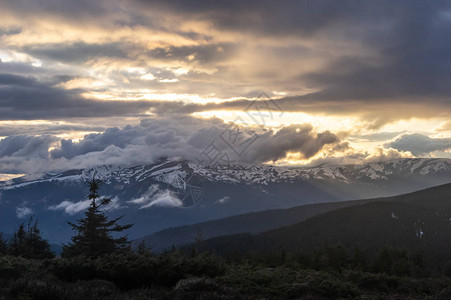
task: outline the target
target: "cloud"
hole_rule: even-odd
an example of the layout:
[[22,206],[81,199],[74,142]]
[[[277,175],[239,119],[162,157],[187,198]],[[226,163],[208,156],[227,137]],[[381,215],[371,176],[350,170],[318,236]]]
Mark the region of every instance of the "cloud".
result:
[[224,204],[230,201],[230,197],[226,196],[224,197],[223,197],[219,199],[216,201],[215,200],[215,204]]
[[147,53],[148,56],[152,58],[164,60],[183,61],[190,63],[194,61],[204,64],[209,63],[218,63],[227,59],[230,59],[236,49],[236,45],[229,43],[216,43],[212,44],[191,46],[172,46],[165,48],[160,47],[151,49]]
[[[74,215],[82,211],[84,211],[90,206],[91,202],[91,200],[84,200],[76,202],[67,201],[67,200],[55,205],[49,206],[48,209],[51,210],[61,210],[70,215]],[[118,197],[117,196],[110,200],[112,201],[109,204],[103,208],[107,209],[117,209],[121,208],[120,202]]]
[[121,49],[123,46],[119,43],[108,43],[98,44],[94,43],[90,44],[82,42],[77,42],[70,44],[60,43],[40,45],[32,45],[26,46],[21,49],[20,50],[33,56],[40,59],[52,60],[67,63],[82,63],[99,57],[120,58],[124,58],[128,56],[126,50]]
[[47,158],[48,154],[48,150],[50,146],[57,139],[54,137],[49,135],[37,136],[38,137],[32,136],[18,135],[16,136],[9,136],[0,141],[0,158],[8,156],[11,157],[41,158]]
[[435,151],[442,151],[446,150],[451,149],[451,138],[432,138],[426,135],[418,133],[414,133],[412,134],[405,134],[400,136],[396,138],[391,142],[385,144],[386,147],[390,147],[399,150],[406,151],[410,151],[413,155],[417,156],[424,155],[428,155]]
[[446,122],[442,124],[441,125],[437,130],[438,131],[451,131],[451,121],[447,121],[449,122]]
[[326,149],[325,151],[314,157],[305,165],[308,166],[317,166],[322,164],[339,165],[343,165],[360,164],[364,163],[384,161],[403,158],[413,158],[414,156],[409,152],[400,151],[392,148],[385,148],[381,146],[378,146],[373,149],[369,150],[361,150],[352,148],[348,144],[344,153],[340,153],[340,151],[335,151],[332,147],[332,151],[327,151],[330,149]]
[[[50,151],[52,159],[65,158],[70,159],[88,154],[96,155],[106,151],[114,152],[120,157],[132,152],[143,151],[139,157],[147,156],[147,163],[160,157],[180,157],[193,160],[212,142],[216,142],[222,151],[230,151],[231,145],[226,144],[224,136],[230,134],[228,125],[217,119],[203,120],[190,117],[182,117],[177,120],[161,119],[144,119],[139,126],[127,126],[122,129],[116,128],[111,128],[102,133],[86,135],[82,140],[76,143],[69,140],[62,140],[60,148]],[[324,145],[339,142],[339,137],[327,131],[319,133],[315,132],[311,125],[302,125],[285,127],[278,131],[269,130],[257,136],[252,129],[244,127],[236,127],[242,137],[252,139],[255,135],[255,144],[251,144],[242,157],[237,157],[238,161],[244,163],[258,163],[268,161],[274,161],[284,157],[289,152],[299,152],[308,159],[322,149]],[[128,158],[124,157],[124,162]]]
[[73,157],[91,152],[101,151],[108,147],[113,145],[120,148],[125,148],[127,145],[132,143],[133,139],[137,139],[143,134],[138,127],[127,126],[121,130],[118,128],[108,128],[103,133],[86,135],[82,141],[75,143],[70,140],[63,139],[60,143],[60,148],[50,151],[52,158],[73,158]]
[[16,207],[16,216],[19,218],[24,218],[32,214],[33,214],[33,212],[31,208],[25,207]]
[[[0,136],[10,136],[0,142],[0,167],[4,170],[26,172],[110,163],[142,164],[163,156],[194,159],[211,141],[215,142],[228,125],[217,119],[206,121],[189,117],[192,113],[218,111],[243,111],[260,90],[273,91],[274,102],[285,111],[300,112],[314,116],[344,116],[358,119],[359,126],[377,130],[388,123],[411,118],[439,118],[446,121],[450,117],[451,45],[450,1],[436,1],[426,4],[420,0],[406,4],[387,0],[370,2],[302,1],[196,1],[84,0],[80,2],[44,0],[19,0],[2,3],[0,14],[0,117]],[[319,132],[308,125],[299,125],[259,132],[259,137],[251,147],[234,159],[242,163],[255,163],[279,160],[295,152],[300,159],[316,160],[319,154],[342,152],[356,159],[370,156],[362,151],[350,150],[331,124],[329,130]],[[408,148],[418,155],[430,153],[418,146],[403,145],[405,139],[394,142],[393,154],[383,152],[374,157],[404,155]],[[381,141],[393,138],[394,132],[359,136],[366,141]],[[78,141],[72,135],[74,131],[101,132],[86,135]],[[230,147],[219,138],[219,151],[229,151]],[[255,128],[243,128],[243,135],[251,137]],[[443,142],[425,140],[434,149]],[[36,125],[25,120],[40,120],[48,123]],[[13,126],[3,121],[22,121]],[[436,130],[449,130],[449,123]],[[151,115],[149,119],[137,124],[138,120]],[[57,121],[65,124],[52,124],[48,121]],[[50,137],[57,134],[65,139]]]
[[154,206],[163,207],[182,207],[183,205],[182,201],[175,196],[171,191],[167,190],[157,193],[154,197],[154,199],[145,205],[140,208],[146,208]]
[[[120,200],[118,196],[114,196],[116,197],[112,198],[110,202],[105,208],[110,210],[114,210],[122,208],[126,208],[125,207],[121,205]],[[107,198],[109,198],[108,196]]]
[[[449,107],[449,64],[445,63],[451,59],[448,36],[451,32],[449,21],[450,4],[446,0],[427,5],[417,0],[408,5],[383,1],[369,3],[322,1],[284,1],[283,5],[269,1],[203,1],[189,4],[185,1],[99,1],[82,7],[66,1],[56,7],[51,0],[40,0],[38,5],[28,0],[4,4],[4,15],[13,16],[25,24],[1,26],[3,32],[9,32],[18,38],[6,40],[5,48],[11,51],[20,51],[30,56],[49,62],[50,72],[61,72],[53,63],[77,62],[77,68],[88,71],[101,80],[106,78],[114,82],[109,86],[123,89],[118,95],[128,94],[130,89],[147,84],[126,70],[136,66],[146,70],[156,67],[167,72],[183,67],[188,71],[166,90],[173,93],[200,94],[206,97],[212,93],[226,97],[244,97],[254,90],[262,89],[288,91],[291,97],[310,89],[314,91],[308,95],[291,98],[285,109],[353,113],[359,110],[377,126],[395,119],[403,105],[401,118],[421,115],[426,116]],[[378,110],[372,114],[374,107],[379,108],[383,105],[390,105],[385,118]],[[77,113],[92,117],[91,112],[102,112],[106,109],[86,109]],[[42,43],[26,37],[33,35],[48,38]],[[425,110],[410,105],[423,106],[425,98],[432,108]],[[80,76],[85,73],[70,67],[67,72]],[[168,84],[156,81],[151,84],[166,89]],[[55,28],[55,37],[48,32],[47,27]],[[127,108],[116,103],[124,112],[128,113]],[[163,76],[162,80],[175,78]],[[203,108],[196,105],[197,112]]]
[[403,151],[398,149],[388,148],[390,149],[385,149],[382,147],[377,147],[374,152],[369,155],[366,159],[368,161],[374,161],[372,162],[380,161],[397,159],[402,158],[412,158],[412,156],[409,151]]
[[22,31],[21,28],[16,27],[4,28],[0,27],[0,37],[3,36],[14,35],[18,34]]
[[150,109],[153,104],[149,101],[110,101],[90,100],[81,96],[79,90],[67,90],[60,88],[53,87],[44,83],[38,82],[35,78],[9,74],[0,74],[0,120],[31,120],[79,118],[108,117],[122,115],[138,115],[143,113]]
[[92,125],[72,124],[60,124],[56,123],[50,124],[26,124],[20,123],[18,124],[11,123],[4,125],[0,125],[0,136],[20,136],[25,132],[29,135],[35,135],[33,136],[42,135],[40,136],[79,132],[100,132],[106,130],[105,126]]
[[378,133],[364,134],[354,135],[350,137],[360,140],[369,141],[373,141],[383,142],[391,139],[404,133],[406,132],[376,132]]
[[[247,98],[255,90],[285,91],[290,96],[277,100],[283,110],[322,114],[356,115],[367,121],[370,128],[378,128],[389,122],[414,117],[449,116],[450,104],[447,98],[450,93],[450,45],[449,3],[441,0],[426,6],[419,0],[409,5],[380,1],[376,3],[287,1],[282,5],[268,1],[203,1],[186,5],[186,1],[111,1],[101,1],[83,8],[67,2],[56,8],[51,0],[39,0],[39,7],[29,1],[5,4],[4,12],[20,20],[26,18],[21,26],[6,24],[0,28],[21,28],[12,32],[15,39],[5,39],[4,48],[19,57],[28,56],[28,70],[17,62],[1,63],[8,73],[0,77],[0,119],[11,120],[90,118],[139,115],[148,112],[171,115],[216,110],[241,110],[248,105]],[[72,85],[87,77],[103,85],[85,84],[84,89],[64,89],[64,84],[52,81],[67,75]],[[188,95],[183,101],[151,101],[155,94],[147,95],[144,89],[161,92],[172,100],[175,95]],[[89,92],[108,96],[115,101],[97,101],[89,98]],[[12,83],[10,78],[26,72],[39,78],[27,77],[20,82]],[[190,103],[189,96],[200,96],[206,100],[201,103]],[[30,68],[33,59],[42,60],[43,68]],[[237,100],[220,103],[209,101],[211,97]],[[47,37],[44,42],[32,41],[30,35]],[[56,28],[55,38],[50,38],[48,27]],[[82,32],[73,22],[82,20],[84,25]],[[146,73],[156,80],[142,80]],[[139,99],[143,101],[120,101],[128,98]]]
[[153,206],[162,207],[182,207],[183,205],[182,201],[172,192],[169,190],[163,190],[159,189],[157,185],[152,185],[140,198],[134,199],[127,202],[135,204],[140,205],[140,209],[149,208]]
[[[295,152],[304,158],[309,158],[320,152],[327,146],[339,145],[340,139],[335,134],[328,131],[318,132],[309,124],[287,126],[277,130],[263,130],[258,126],[241,125],[232,123],[225,123],[219,119],[203,119],[185,116],[174,119],[170,118],[151,118],[143,119],[139,125],[133,126],[129,125],[122,128],[108,128],[104,132],[95,134],[88,134],[78,141],[67,139],[62,139],[57,142],[56,137],[49,137],[43,142],[41,137],[26,136],[14,137],[9,137],[0,142],[0,166],[5,172],[16,173],[36,173],[60,170],[73,169],[75,165],[79,168],[84,168],[108,164],[128,166],[132,166],[151,163],[161,158],[178,159],[185,159],[195,161],[208,161],[204,159],[204,150],[213,143],[221,153],[229,156],[235,163],[254,164],[269,161],[276,161],[283,158],[290,152]],[[249,145],[237,152],[235,148],[246,140]],[[50,145],[55,149],[49,150]]]
[[145,1],[139,0],[133,2],[141,4],[140,8],[154,9],[176,14],[184,15],[188,18],[201,17],[208,20],[217,28],[228,30],[238,30],[254,32],[258,34],[273,35],[303,35],[310,36],[322,29],[333,26],[342,26],[342,21],[346,24],[355,23],[359,20],[372,17],[371,12],[378,14],[385,10],[382,5],[363,5],[356,2],[348,3],[338,3],[331,1],[314,2],[310,1],[286,1],[282,4],[269,1],[261,1],[257,0],[243,1],[234,0],[225,2],[210,0],[187,4],[185,0],[173,1]]
[[66,212],[68,214],[73,215],[79,212],[86,210],[89,206],[91,202],[90,200],[85,200],[76,202],[67,201],[63,201],[60,203],[56,205],[50,206],[47,208],[50,210],[62,210]]
[[255,142],[244,154],[244,158],[247,162],[256,163],[260,163],[270,161],[276,161],[285,157],[288,152],[299,152],[303,158],[307,159],[317,154],[325,145],[338,143],[339,139],[336,135],[328,131],[318,133],[314,131],[312,126],[309,124],[304,124],[302,125],[293,125],[283,128],[276,132],[269,131],[258,138]]
[[[451,26],[449,22],[450,3],[446,1],[439,1],[427,7],[422,1],[414,1],[409,7],[402,4],[383,1],[368,3],[351,2],[339,3],[328,1],[315,2],[307,1],[287,1],[283,4],[266,1],[228,1],[222,4],[215,1],[203,1],[196,4],[185,5],[186,1],[153,1],[149,3],[142,1],[137,1],[145,8],[153,9],[180,15],[187,19],[192,18],[207,19],[216,29],[244,33],[253,43],[259,43],[259,37],[263,36],[277,45],[278,56],[268,58],[268,52],[271,46],[259,45],[259,53],[252,52],[255,57],[262,53],[267,56],[262,62],[271,68],[260,71],[259,66],[253,66],[252,71],[262,73],[252,78],[261,84],[263,72],[279,72],[282,77],[289,72],[289,66],[285,63],[282,72],[277,71],[277,61],[282,62],[290,52],[291,44],[284,43],[281,37],[288,36],[302,44],[309,40],[311,49],[317,49],[323,53],[319,66],[305,71],[300,70],[279,86],[289,90],[288,86],[296,84],[318,90],[306,96],[291,98],[299,105],[322,101],[327,105],[319,104],[318,110],[331,112],[337,109],[351,114],[357,109],[364,110],[373,118],[378,115],[370,113],[372,105],[379,107],[391,103],[408,107],[412,104],[423,104],[424,99],[434,102],[435,105],[449,107],[447,96],[450,92],[450,65],[442,62],[450,61],[451,54],[448,50],[450,42],[446,37],[451,34]],[[310,52],[297,48],[293,57],[288,63],[295,64]],[[375,128],[383,123],[397,118],[388,111],[385,115],[373,121]],[[403,112],[406,115],[426,113],[417,108]],[[342,52],[342,43],[351,43],[347,49],[352,54]],[[284,107],[290,111],[296,103]],[[271,76],[272,80],[278,76]]]

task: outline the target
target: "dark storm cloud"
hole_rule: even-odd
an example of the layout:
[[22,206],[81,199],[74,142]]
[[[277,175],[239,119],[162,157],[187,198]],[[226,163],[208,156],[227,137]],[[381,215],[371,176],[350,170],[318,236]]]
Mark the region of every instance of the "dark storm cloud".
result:
[[0,125],[0,136],[20,135],[25,132],[30,135],[44,135],[46,134],[53,135],[71,132],[97,132],[104,131],[106,128],[102,126],[79,125],[75,124],[39,124],[35,125],[31,124],[10,124],[8,125]]
[[90,18],[94,19],[109,14],[114,13],[114,9],[117,5],[118,1],[107,1],[103,0],[95,1],[86,0],[72,1],[65,0],[61,1],[45,0],[19,0],[17,1],[3,1],[8,3],[1,3],[7,8],[11,10],[21,12],[24,17],[49,15],[58,16],[67,20],[76,20],[80,21],[81,19]]
[[[357,38],[359,33],[365,35],[361,29],[368,30],[371,36],[365,36],[368,41],[380,42],[388,31],[397,30],[405,28],[413,35],[416,29],[421,29],[423,23],[436,14],[450,8],[449,0],[428,2],[417,0],[408,2],[402,1],[361,1],[351,0],[343,1],[321,0],[289,0],[281,2],[268,0],[252,0],[246,1],[234,0],[226,1],[204,0],[190,1],[186,0],[166,1],[156,1],[134,0],[142,7],[148,7],[152,9],[160,9],[179,14],[185,14],[191,18],[210,21],[219,28],[240,31],[250,30],[267,36],[273,34],[278,36],[285,34],[310,36],[317,33],[321,30],[336,29],[344,30],[344,34],[354,34]],[[374,41],[374,35],[379,33],[383,36],[376,36],[378,40]],[[405,25],[405,21],[413,22]]]
[[398,150],[405,151],[410,151],[413,155],[417,156],[422,155],[427,155],[435,151],[443,151],[451,149],[451,138],[431,138],[425,135],[418,133],[413,134],[406,134],[401,136],[397,138],[393,141],[384,145],[387,147],[390,147]]
[[65,82],[75,77],[61,76],[54,77],[52,81],[48,83],[39,82],[35,77],[10,74],[0,74],[0,120],[30,120],[41,119],[90,118],[133,115],[139,116],[149,110],[162,115],[181,114],[189,114],[200,111],[206,111],[218,109],[242,109],[248,106],[250,101],[245,100],[226,102],[222,104],[213,103],[201,104],[187,104],[181,101],[130,101],[116,100],[112,101],[94,100],[84,98],[81,94],[85,90],[79,90],[75,89],[71,90],[55,87],[54,85],[60,82]]
[[285,158],[288,152],[298,152],[302,154],[303,158],[310,158],[318,153],[325,145],[338,143],[339,139],[336,135],[328,131],[318,133],[314,131],[312,126],[308,124],[302,125],[293,125],[283,128],[276,133],[271,131],[261,136],[244,154],[244,159],[251,163],[260,163],[270,161],[276,161]]
[[11,73],[14,74],[29,74],[37,70],[36,69],[36,68],[29,64],[20,63],[16,62],[3,62],[0,58],[0,69],[2,73],[7,74]]
[[152,59],[173,61],[198,62],[202,64],[216,63],[231,58],[237,46],[230,43],[222,43],[191,46],[179,46],[159,47],[148,50],[148,46],[139,44],[115,42],[111,43],[95,43],[77,42],[75,43],[61,43],[30,45],[24,46],[17,49],[30,55],[37,58],[66,63],[83,63],[96,58],[121,59],[139,59],[146,56]]
[[369,3],[363,3],[359,1],[297,1],[291,0],[282,2],[266,0],[259,0],[241,1],[237,0],[227,1],[204,0],[190,1],[181,0],[175,1],[149,1],[139,0],[134,2],[146,7],[161,9],[191,16],[204,20],[208,20],[220,28],[244,31],[246,30],[258,32],[266,35],[271,34],[281,35],[279,34],[300,33],[309,35],[322,28],[335,24],[340,20],[365,18],[364,14],[371,16],[370,12],[376,9],[381,10],[380,6]]
[[[148,111],[161,115],[185,115],[197,112],[221,110],[243,110],[253,102],[244,98],[235,100],[218,103],[209,102],[203,103],[188,103],[181,101],[153,101],[149,100],[131,101],[117,100],[113,101],[93,100],[80,96],[84,90],[71,90],[55,87],[57,83],[69,80],[74,77],[61,76],[55,77],[48,83],[40,82],[34,77],[29,77],[11,74],[0,74],[0,120],[34,120],[38,119],[59,120],[81,118],[93,118],[119,116],[139,116]],[[319,101],[317,92],[306,96],[290,97],[274,100],[278,105],[278,110],[291,111],[310,112],[314,113],[327,111],[336,114],[359,113],[365,112],[365,103],[359,105],[354,102],[347,102]],[[402,112],[391,110],[388,105],[383,111],[379,110],[374,110],[374,119],[380,124],[387,120],[406,115],[423,115],[427,113],[431,115],[448,111],[444,108],[449,107],[450,103],[446,102],[437,107],[432,106],[428,113],[427,109],[411,112],[407,106]],[[267,104],[268,109],[275,108],[271,100],[259,100]]]
[[403,1],[286,1],[282,2],[271,1],[178,1],[138,1],[145,5],[209,20],[219,28],[241,31],[251,30],[266,36],[273,34],[307,35],[312,38],[321,34],[332,36],[339,32],[342,39],[360,43],[378,53],[372,57],[345,56],[337,52],[337,57],[331,64],[318,71],[300,75],[295,81],[322,90],[307,97],[299,97],[298,101],[333,101],[340,102],[357,101],[361,103],[380,101],[404,103],[423,102],[426,97],[431,101],[441,105],[448,105],[451,91],[451,38],[451,26],[450,1],[436,1],[432,2],[412,1],[407,4]]
[[10,74],[0,74],[0,120],[30,120],[41,119],[92,118],[116,116],[136,115],[140,115],[151,109],[157,113],[168,115],[169,114],[189,114],[197,111],[212,110],[223,107],[237,108],[241,109],[249,103],[244,100],[242,101],[227,103],[220,105],[212,103],[206,105],[198,104],[186,104],[180,101],[169,102],[165,101],[120,101],[122,100],[109,101],[93,100],[87,99],[80,95],[84,90],[69,90],[53,86],[59,82],[65,82],[73,77],[54,77],[51,83],[44,83],[37,81],[35,77]]
[[[281,2],[265,0],[232,1],[112,1],[84,2],[60,1],[41,0],[37,1],[10,1],[5,7],[23,13],[40,15],[45,14],[71,19],[77,18],[87,24],[100,20],[110,27],[143,25],[167,33],[172,31],[167,28],[159,28],[155,19],[160,15],[176,17],[176,22],[208,21],[218,33],[219,41],[222,31],[247,34],[249,46],[260,37],[266,37],[272,46],[278,45],[280,59],[284,58],[286,40],[279,40],[288,36],[291,41],[307,41],[311,48],[307,54],[297,50],[293,52],[293,61],[314,51],[318,44],[330,39],[331,45],[325,54],[328,64],[314,71],[302,72],[281,82],[277,81],[278,75],[264,70],[255,72],[250,84],[257,86],[270,83],[271,78],[282,91],[285,87],[305,86],[319,91],[308,95],[283,99],[283,105],[286,110],[301,111],[312,111],[315,103],[319,112],[353,113],[357,110],[371,112],[371,104],[381,105],[395,103],[403,105],[418,104],[424,105],[425,99],[438,110],[449,109],[449,96],[451,92],[451,40],[450,1],[411,1],[407,4],[403,1],[285,1]],[[191,55],[199,63],[216,63],[232,58],[240,45],[214,41],[214,36],[210,37],[191,28],[185,32],[175,29],[174,33],[189,37],[196,41],[206,41],[211,43],[186,46],[172,45],[168,42],[156,48],[117,42],[98,43],[74,42],[67,44],[27,45],[22,50],[34,56],[66,62],[80,62],[95,57],[135,58],[145,56],[159,60],[187,61]],[[215,80],[222,80],[221,73],[209,74],[199,82],[193,71],[182,79],[188,82],[170,86],[177,92],[188,86],[195,86],[198,91],[212,91],[208,88]],[[171,104],[167,106],[159,106],[162,110],[177,111],[209,110],[209,106],[193,106],[175,107]],[[375,128],[396,118],[396,111],[380,117],[372,123]],[[348,43],[350,48],[360,45],[362,49],[349,53],[333,46]],[[222,68],[228,77],[223,80],[227,83],[233,81],[234,77],[227,65]],[[402,119],[424,112],[404,109]],[[236,96],[246,95],[238,87],[245,83],[238,83]],[[262,46],[262,51],[254,50],[258,56],[270,46]],[[230,92],[234,89],[226,84],[222,88]],[[214,89],[222,89],[218,83]],[[242,81],[249,79],[236,77]],[[230,107],[235,104],[223,104]]]
[[4,28],[0,27],[0,37],[4,36],[13,35],[19,34],[22,30],[21,28],[17,27]]
[[50,86],[39,82],[32,77],[27,77],[9,74],[0,74],[0,120],[22,120],[45,119],[58,119],[88,117],[105,117],[123,115],[142,114],[151,107],[150,102],[128,101],[107,101],[89,100],[82,97],[79,90],[67,90]]
[[[318,72],[301,76],[301,80],[306,80],[311,85],[325,87],[321,92],[311,95],[312,99],[320,101],[343,101],[356,100],[361,102],[372,101],[397,102],[409,104],[422,102],[427,98],[437,104],[449,106],[449,95],[451,91],[451,50],[451,40],[447,37],[451,36],[450,1],[440,1],[429,3],[415,1],[406,5],[396,1],[393,5],[387,5],[387,10],[392,10],[399,13],[393,16],[389,12],[380,18],[386,21],[386,29],[377,31],[368,31],[363,38],[365,44],[373,47],[380,53],[381,57],[372,61],[368,59],[363,60],[355,57],[341,57],[325,69]],[[378,24],[366,23],[370,27]]]
[[76,42],[78,43],[68,44],[63,43],[26,46],[20,49],[20,50],[33,56],[38,58],[58,61],[68,63],[81,63],[91,59],[100,57],[115,58],[123,58],[128,57],[127,50],[127,45],[123,45],[119,43],[90,44],[82,42]]

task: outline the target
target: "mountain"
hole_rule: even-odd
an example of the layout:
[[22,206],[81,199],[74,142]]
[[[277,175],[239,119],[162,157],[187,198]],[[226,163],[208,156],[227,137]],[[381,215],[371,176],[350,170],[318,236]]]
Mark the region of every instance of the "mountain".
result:
[[360,200],[333,202],[326,203],[310,204],[284,209],[265,210],[265,211],[242,214],[221,219],[182,226],[165,229],[138,239],[133,242],[135,246],[143,242],[146,246],[151,247],[152,251],[157,253],[169,249],[173,246],[177,247],[193,243],[197,238],[208,239],[215,237],[244,233],[255,234],[269,230],[297,223],[319,214],[363,202],[376,201],[380,199],[370,199],[368,200]]
[[30,175],[0,184],[0,231],[11,233],[22,221],[32,214],[37,217],[44,237],[53,243],[67,242],[72,234],[67,222],[79,218],[89,203],[86,199],[88,188],[86,181],[95,174],[105,182],[99,191],[112,199],[108,214],[113,217],[124,215],[123,222],[136,224],[128,231],[130,239],[134,239],[167,228],[218,219],[244,213],[292,207],[310,203],[333,202],[356,199],[389,196],[429,187],[451,181],[451,159],[398,159],[361,165],[351,165],[341,166],[323,165],[308,168],[292,167],[227,165],[207,167],[185,161],[160,161],[154,164],[134,167],[104,166],[88,169],[77,169],[64,172],[39,175]]
[[387,245],[406,249],[419,253],[425,253],[430,263],[438,265],[451,259],[449,248],[451,244],[451,184],[447,184],[412,193],[359,204],[339,209],[319,215],[293,225],[287,226],[264,232],[258,235],[242,234],[215,238],[204,241],[200,244],[200,249],[214,251],[218,253],[248,252],[270,252],[310,250],[326,243],[330,245],[340,244],[347,248],[352,249],[357,246],[366,253],[373,254]]

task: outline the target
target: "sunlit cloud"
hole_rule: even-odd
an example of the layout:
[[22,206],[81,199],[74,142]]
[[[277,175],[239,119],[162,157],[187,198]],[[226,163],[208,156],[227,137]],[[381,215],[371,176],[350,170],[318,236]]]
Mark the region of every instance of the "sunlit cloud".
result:
[[25,175],[26,174],[8,174],[0,173],[0,181],[6,181],[21,177]]

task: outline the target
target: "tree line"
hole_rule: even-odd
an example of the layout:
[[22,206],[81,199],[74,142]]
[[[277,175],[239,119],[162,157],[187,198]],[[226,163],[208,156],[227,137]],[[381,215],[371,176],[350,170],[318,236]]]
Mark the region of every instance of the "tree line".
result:
[[[75,223],[68,222],[76,234],[71,238],[71,242],[63,246],[62,257],[68,258],[82,255],[91,258],[97,258],[103,255],[119,252],[130,251],[130,243],[126,236],[114,237],[113,234],[123,231],[133,226],[133,224],[120,225],[118,222],[123,216],[113,219],[109,219],[106,215],[107,211],[103,209],[112,201],[99,195],[99,189],[102,183],[100,179],[96,178],[96,172],[89,182],[89,192],[88,199],[91,200],[90,205],[86,211],[83,218],[78,219]],[[52,258],[55,256],[50,249],[50,245],[46,240],[42,238],[41,233],[38,227],[38,220],[31,217],[27,223],[23,222],[14,233],[13,237],[9,241],[5,241],[0,233],[0,254],[6,254],[31,259],[37,259]]]

